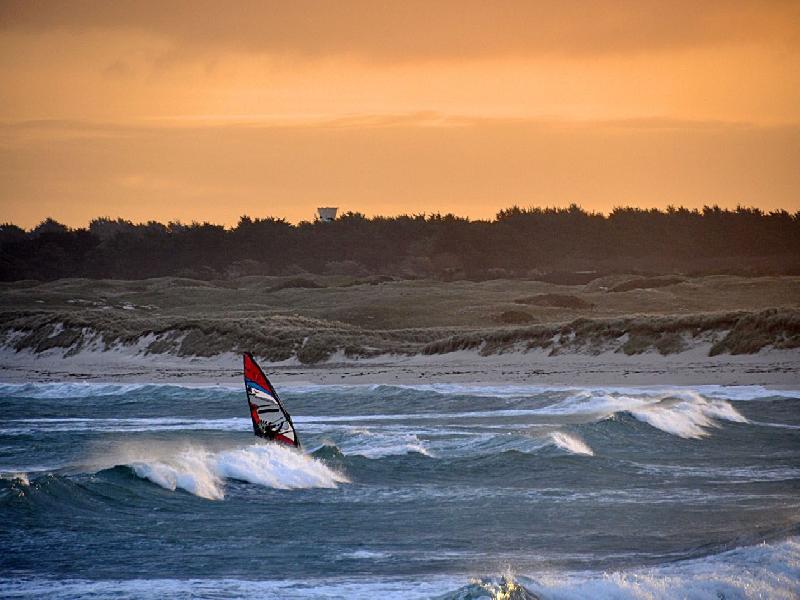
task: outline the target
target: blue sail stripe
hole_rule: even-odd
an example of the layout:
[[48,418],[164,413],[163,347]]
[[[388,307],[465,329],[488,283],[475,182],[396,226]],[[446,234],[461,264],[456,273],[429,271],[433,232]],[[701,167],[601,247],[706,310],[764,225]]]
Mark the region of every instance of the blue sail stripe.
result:
[[274,397],[273,393],[271,391],[266,389],[262,386],[252,380],[245,378],[245,382],[248,386],[253,388],[258,389],[269,395],[270,397]]

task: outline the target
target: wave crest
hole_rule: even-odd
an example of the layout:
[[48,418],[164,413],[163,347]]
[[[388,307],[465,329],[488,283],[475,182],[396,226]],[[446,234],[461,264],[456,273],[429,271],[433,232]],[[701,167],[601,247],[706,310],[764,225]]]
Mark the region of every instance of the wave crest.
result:
[[560,448],[574,454],[589,456],[594,456],[594,451],[580,438],[576,435],[557,431],[551,433],[550,437],[553,443]]
[[343,454],[361,456],[371,459],[377,459],[392,456],[404,455],[414,453],[426,456],[432,456],[428,450],[416,434],[391,432],[392,433],[377,432],[361,428],[348,431],[348,435],[337,441],[336,445]]
[[344,475],[328,467],[321,461],[292,449],[272,444],[255,444],[246,447],[216,451],[201,447],[191,447],[173,451],[158,450],[126,463],[136,475],[169,490],[181,489],[200,497],[215,500],[224,499],[224,480],[237,480],[278,489],[336,488],[339,483],[350,482]]
[[697,393],[683,390],[656,395],[644,395],[592,394],[586,392],[572,396],[558,404],[542,411],[550,414],[591,415],[599,419],[608,418],[618,413],[627,413],[638,420],[670,434],[685,438],[701,438],[709,435],[708,428],[718,427],[718,420],[747,423],[747,419],[726,400],[715,398],[707,398]]

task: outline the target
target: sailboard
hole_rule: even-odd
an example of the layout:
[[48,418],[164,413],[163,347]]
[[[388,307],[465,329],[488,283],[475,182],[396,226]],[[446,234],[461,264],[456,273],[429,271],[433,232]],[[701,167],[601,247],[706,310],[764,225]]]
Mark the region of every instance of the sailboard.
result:
[[290,416],[281,402],[276,391],[250,353],[243,354],[244,368],[244,379],[251,419],[255,435],[267,439],[295,447],[300,447],[299,440]]

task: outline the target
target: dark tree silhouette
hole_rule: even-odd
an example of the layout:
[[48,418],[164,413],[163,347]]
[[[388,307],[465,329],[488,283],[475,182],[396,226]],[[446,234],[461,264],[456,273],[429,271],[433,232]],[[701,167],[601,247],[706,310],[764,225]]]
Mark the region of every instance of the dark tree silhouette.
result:
[[302,222],[294,226],[282,219],[242,217],[232,230],[212,223],[134,223],[120,219],[97,218],[87,228],[71,229],[49,218],[28,233],[13,224],[0,225],[0,280],[38,279],[47,280],[68,277],[136,279],[165,276],[212,279],[252,275],[296,275],[301,272],[360,275],[375,274],[398,276],[483,279],[502,277],[549,277],[551,281],[578,282],[595,273],[622,272],[662,273],[679,271],[689,273],[800,274],[800,214],[740,207],[732,211],[713,206],[697,210],[669,207],[665,211],[620,206],[607,215],[586,211],[574,204],[567,208],[521,208],[516,206],[500,211],[492,221],[474,221],[450,214],[412,215],[367,218],[361,213],[348,212],[332,222]]

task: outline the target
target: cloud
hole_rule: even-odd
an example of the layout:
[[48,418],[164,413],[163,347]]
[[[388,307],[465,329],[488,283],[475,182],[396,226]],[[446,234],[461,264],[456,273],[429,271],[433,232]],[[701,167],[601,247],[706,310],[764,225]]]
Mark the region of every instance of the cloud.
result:
[[57,31],[136,31],[167,38],[174,46],[174,58],[225,50],[304,58],[315,58],[345,55],[375,61],[442,60],[501,57],[533,57],[556,55],[582,57],[605,54],[647,52],[703,46],[761,42],[797,47],[800,31],[800,3],[780,0],[681,0],[529,1],[488,2],[479,0],[406,0],[402,2],[375,2],[371,0],[296,0],[291,2],[248,0],[224,4],[211,0],[158,2],[145,0],[84,0],[39,2],[31,0],[5,0],[0,6],[0,30],[39,33]]

